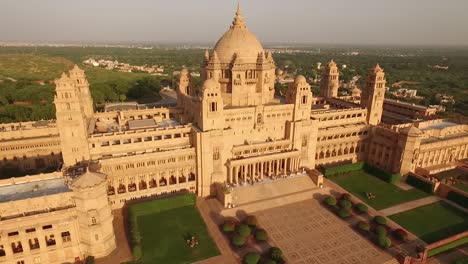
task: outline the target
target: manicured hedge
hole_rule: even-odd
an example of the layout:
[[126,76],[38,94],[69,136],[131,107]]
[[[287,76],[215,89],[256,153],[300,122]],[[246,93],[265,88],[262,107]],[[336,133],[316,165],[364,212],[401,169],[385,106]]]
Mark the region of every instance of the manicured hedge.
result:
[[240,247],[244,246],[244,245],[246,242],[246,237],[244,237],[238,234],[236,234],[233,236],[231,241],[234,246]]
[[468,237],[464,237],[464,238],[459,239],[450,243],[444,245],[430,250],[428,252],[428,257],[431,257],[436,255],[454,248],[468,243]]
[[387,172],[377,167],[370,165],[366,163],[364,166],[364,171],[365,171],[370,174],[373,175],[386,182],[394,184],[395,183],[399,180],[401,176],[399,173],[393,174]]
[[337,201],[335,197],[330,195],[328,195],[324,200],[325,203],[330,206],[335,206],[337,203]]
[[385,217],[381,216],[375,216],[374,218],[374,222],[380,225],[386,225],[387,221],[387,219]]
[[366,213],[368,212],[368,208],[365,204],[361,203],[359,203],[355,205],[355,209],[360,213]]
[[245,264],[255,264],[259,263],[260,257],[261,256],[257,253],[253,252],[248,252],[250,253],[245,254],[243,260]]
[[447,197],[447,199],[463,207],[468,208],[468,197],[458,192],[454,191],[449,191]]
[[263,229],[259,229],[255,231],[255,239],[258,241],[266,241],[268,237],[267,232]]
[[370,226],[369,223],[362,221],[360,221],[357,226],[358,226],[358,227],[360,230],[368,232],[370,230]]
[[330,167],[324,168],[323,166],[322,171],[322,172],[324,176],[328,176],[337,174],[344,173],[352,171],[360,170],[364,168],[365,163],[363,162],[359,162],[357,163],[353,163],[337,166]]
[[360,170],[363,170],[368,173],[374,175],[382,180],[393,184],[399,180],[401,176],[399,173],[393,174],[387,172],[381,169],[364,162],[357,162],[359,163],[354,163],[324,168],[326,167],[322,167],[322,173],[324,176],[328,176]]
[[340,208],[345,209],[350,209],[352,207],[352,203],[348,200],[342,199],[338,201],[338,204]]
[[252,216],[248,216],[245,220],[245,223],[251,227],[255,227],[258,223],[257,218],[255,216],[251,215]]
[[342,218],[346,218],[350,216],[351,216],[351,210],[348,208],[343,208],[339,210],[337,214],[338,214],[338,216]]
[[235,231],[236,224],[234,223],[236,222],[231,221],[227,221],[223,224],[222,228],[224,233],[229,233]]
[[386,236],[387,234],[387,228],[386,230],[385,226],[379,225],[375,228],[375,232],[379,237],[382,236]]
[[383,248],[388,248],[390,247],[392,243],[390,239],[386,236],[379,236],[378,239],[378,245]]
[[240,236],[244,237],[248,237],[251,233],[251,228],[246,224],[240,224],[237,228],[237,232]]
[[270,258],[276,261],[277,260],[282,260],[283,256],[283,254],[281,250],[282,249],[280,249],[276,247],[271,247],[269,250],[269,254]]
[[427,193],[432,194],[433,194],[434,186],[434,184],[420,179],[413,175],[409,175],[407,178],[406,183]]

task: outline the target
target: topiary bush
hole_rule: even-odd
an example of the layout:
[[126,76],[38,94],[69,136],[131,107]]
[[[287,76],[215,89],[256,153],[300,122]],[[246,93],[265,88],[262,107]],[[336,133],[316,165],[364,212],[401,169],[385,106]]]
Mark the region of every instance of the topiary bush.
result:
[[266,241],[268,238],[267,232],[263,229],[258,229],[257,231],[256,229],[255,235],[255,239],[258,241]]
[[393,235],[398,239],[403,241],[407,240],[408,234],[404,229],[399,228],[393,231]]
[[255,264],[259,263],[260,257],[261,256],[257,253],[253,252],[248,252],[250,253],[245,254],[243,258],[243,262],[246,264]]
[[266,259],[261,263],[264,264],[277,264],[277,262],[271,259]]
[[363,231],[368,232],[370,230],[370,226],[369,223],[368,223],[364,221],[360,221],[357,225],[358,228]]
[[222,229],[224,233],[230,233],[234,231],[236,226],[235,222],[231,221],[227,221],[222,225]]
[[378,239],[378,245],[383,248],[389,248],[391,245],[392,244],[390,239],[386,236],[379,236]]
[[374,222],[380,225],[386,225],[387,223],[387,219],[385,217],[381,216],[375,216],[374,218]]
[[235,234],[232,238],[231,242],[232,242],[233,245],[237,247],[241,247],[245,245],[246,241],[246,237],[244,237],[238,234]]
[[338,201],[338,204],[341,209],[350,209],[352,207],[352,203],[348,200],[344,199],[342,199]]
[[245,220],[245,223],[251,227],[256,227],[258,223],[257,218],[255,216],[251,215],[252,216],[248,216]]
[[237,233],[242,236],[244,237],[248,237],[251,233],[251,228],[246,224],[242,224],[238,225],[237,229]]
[[343,193],[340,198],[342,200],[346,200],[351,201],[351,195],[348,193]]
[[324,200],[325,204],[327,204],[329,206],[335,206],[337,203],[337,201],[335,197],[333,196],[328,195]]
[[341,208],[337,213],[339,217],[344,218],[346,218],[350,216],[351,214],[351,210],[348,208]]
[[282,260],[283,256],[283,254],[281,250],[282,249],[280,249],[276,247],[271,247],[269,250],[269,254],[270,258],[271,258],[276,261],[281,260]]
[[387,228],[386,230],[385,226],[379,225],[374,229],[376,230],[374,230],[376,234],[380,237],[381,236],[386,236],[387,234]]
[[359,203],[355,205],[355,208],[357,212],[362,213],[367,213],[368,211],[368,206],[366,206],[366,205],[362,203]]

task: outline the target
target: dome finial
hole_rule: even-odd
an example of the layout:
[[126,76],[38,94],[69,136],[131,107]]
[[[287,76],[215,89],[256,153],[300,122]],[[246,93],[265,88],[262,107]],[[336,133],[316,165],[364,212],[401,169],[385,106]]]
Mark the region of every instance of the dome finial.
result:
[[246,28],[246,27],[243,16],[242,16],[240,4],[240,0],[238,2],[237,8],[236,15],[232,24],[232,27],[235,27]]

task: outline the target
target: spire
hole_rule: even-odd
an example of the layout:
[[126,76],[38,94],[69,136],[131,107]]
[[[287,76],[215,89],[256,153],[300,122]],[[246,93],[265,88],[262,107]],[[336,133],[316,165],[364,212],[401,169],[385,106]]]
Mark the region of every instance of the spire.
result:
[[246,28],[246,23],[245,25],[244,19],[241,12],[240,1],[240,0],[239,1],[237,7],[236,15],[232,24],[231,28],[235,27],[242,28]]

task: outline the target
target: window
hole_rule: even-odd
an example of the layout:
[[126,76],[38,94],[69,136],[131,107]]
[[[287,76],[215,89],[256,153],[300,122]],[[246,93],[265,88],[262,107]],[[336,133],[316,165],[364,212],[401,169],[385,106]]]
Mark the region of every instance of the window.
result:
[[66,231],[61,233],[62,240],[65,244],[65,242],[69,242],[71,241],[71,237],[69,231]]
[[8,236],[12,237],[10,236],[15,236],[19,234],[19,232],[17,231],[13,232],[8,233]]
[[307,104],[307,96],[302,96],[302,104]]
[[215,102],[211,102],[210,105],[210,112],[216,112],[217,110],[217,103]]
[[94,225],[98,224],[97,223],[97,221],[95,217],[92,217],[91,219],[91,223]]
[[219,160],[220,158],[219,147],[215,147],[213,150],[213,160]]

